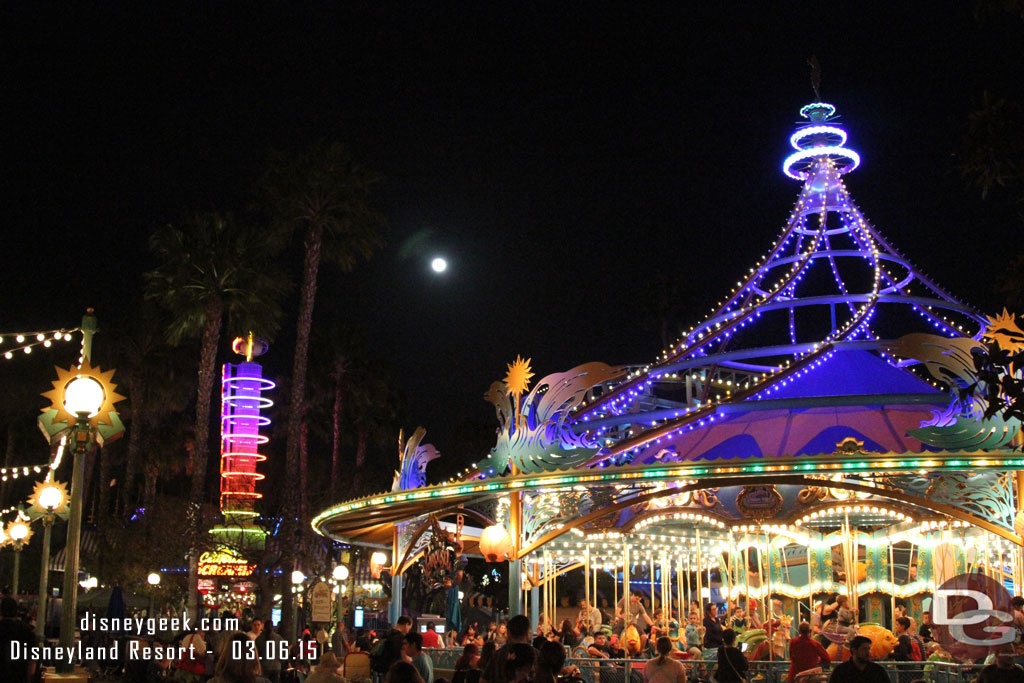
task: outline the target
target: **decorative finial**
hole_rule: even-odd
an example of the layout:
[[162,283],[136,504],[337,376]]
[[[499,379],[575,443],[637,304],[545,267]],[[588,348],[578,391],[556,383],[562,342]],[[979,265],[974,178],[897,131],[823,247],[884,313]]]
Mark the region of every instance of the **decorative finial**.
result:
[[820,93],[821,73],[821,67],[818,59],[816,55],[812,55],[807,62],[811,69],[811,83],[813,91],[814,91],[816,100],[820,101],[821,99]]

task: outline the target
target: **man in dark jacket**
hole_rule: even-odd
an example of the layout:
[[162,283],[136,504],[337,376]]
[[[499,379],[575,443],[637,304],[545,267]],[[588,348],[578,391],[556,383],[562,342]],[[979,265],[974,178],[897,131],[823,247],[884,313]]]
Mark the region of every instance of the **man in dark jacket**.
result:
[[383,644],[378,655],[371,658],[373,670],[380,673],[386,673],[393,663],[401,659],[404,640],[405,636],[410,632],[412,625],[411,617],[402,615],[397,621],[395,627],[389,630],[382,638]]
[[833,671],[829,679],[829,683],[891,683],[888,675],[884,668],[872,661],[870,653],[872,642],[868,637],[858,635],[851,640],[849,648],[851,655],[849,660],[837,666]]

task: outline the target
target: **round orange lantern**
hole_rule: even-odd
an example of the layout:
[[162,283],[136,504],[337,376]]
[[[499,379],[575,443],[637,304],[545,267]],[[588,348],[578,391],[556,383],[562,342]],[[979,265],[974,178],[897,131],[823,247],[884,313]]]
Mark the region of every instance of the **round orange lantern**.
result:
[[508,555],[512,550],[512,540],[503,525],[498,524],[489,526],[484,529],[479,542],[479,549],[486,562],[495,562],[504,561]]

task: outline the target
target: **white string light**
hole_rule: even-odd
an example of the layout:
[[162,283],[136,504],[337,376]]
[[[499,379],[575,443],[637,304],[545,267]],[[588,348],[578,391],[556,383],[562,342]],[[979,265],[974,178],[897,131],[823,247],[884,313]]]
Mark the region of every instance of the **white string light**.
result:
[[[0,351],[5,359],[10,360],[14,358],[16,353],[30,354],[34,347],[50,348],[54,342],[70,342],[74,333],[79,332],[81,328],[73,328],[35,332],[0,333]],[[5,350],[3,349],[4,343],[12,340],[16,345]]]

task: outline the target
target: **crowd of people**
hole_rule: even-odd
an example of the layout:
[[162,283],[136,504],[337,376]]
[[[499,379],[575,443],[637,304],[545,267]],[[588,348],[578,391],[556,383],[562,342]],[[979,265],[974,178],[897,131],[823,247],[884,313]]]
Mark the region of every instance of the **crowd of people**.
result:
[[[165,640],[148,637],[143,645],[172,645],[194,653],[190,657],[143,659],[123,663],[124,680],[132,683],[343,683],[373,680],[378,683],[566,683],[584,678],[605,683],[683,683],[688,680],[714,680],[720,683],[739,683],[749,680],[765,659],[788,663],[787,683],[800,683],[801,675],[815,674],[834,683],[861,682],[913,683],[929,670],[928,663],[956,661],[933,637],[933,624],[926,610],[919,625],[902,605],[897,605],[890,636],[895,644],[885,658],[892,662],[888,670],[876,663],[875,640],[866,636],[845,596],[815,604],[808,620],[799,622],[791,639],[780,602],[773,601],[767,620],[754,600],[727,605],[720,617],[718,604],[690,602],[685,623],[657,608],[649,615],[639,591],[619,601],[612,616],[581,599],[577,616],[554,625],[541,618],[535,627],[521,614],[504,621],[466,625],[461,633],[450,630],[441,635],[432,628],[415,629],[413,620],[405,615],[384,633],[346,629],[342,623],[305,629],[295,643],[287,643],[274,626],[250,615],[236,630],[183,632]],[[994,652],[981,665],[979,683],[1024,683],[1024,669],[1016,663],[1024,649],[1017,645]],[[3,640],[33,641],[34,635],[16,602],[4,597],[0,629]],[[38,667],[4,661],[0,679],[17,683],[38,680]],[[437,677],[431,648],[462,649],[452,669]],[[1013,619],[1019,636],[1024,633],[1024,597],[1013,600]],[[768,633],[756,650],[740,640],[754,628]]]

